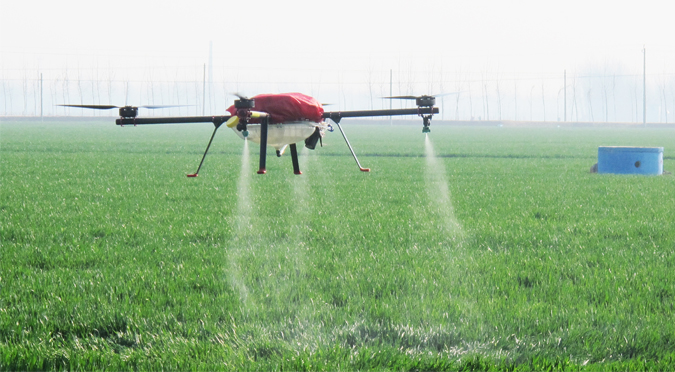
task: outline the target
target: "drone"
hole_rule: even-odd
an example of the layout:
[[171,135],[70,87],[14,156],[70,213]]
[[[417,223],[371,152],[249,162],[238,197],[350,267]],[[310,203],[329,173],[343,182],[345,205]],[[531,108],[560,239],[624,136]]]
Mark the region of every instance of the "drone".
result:
[[60,106],[102,110],[118,108],[120,117],[115,124],[120,126],[131,125],[203,123],[211,122],[215,127],[196,171],[186,177],[197,177],[217,131],[223,125],[232,129],[241,139],[254,141],[260,145],[260,153],[258,174],[266,174],[266,152],[267,146],[275,147],[277,156],[281,157],[286,148],[290,148],[294,175],[301,175],[296,144],[302,141],[308,149],[314,150],[327,131],[333,132],[333,126],[325,121],[329,119],[337,125],[360,171],[369,172],[370,168],[364,168],[359,161],[340,123],[343,118],[413,115],[421,117],[423,121],[423,133],[429,133],[432,116],[439,113],[439,109],[435,106],[435,98],[439,95],[405,96],[382,97],[388,99],[415,100],[417,108],[352,111],[324,111],[322,104],[314,98],[301,93],[281,93],[277,94],[260,94],[250,98],[236,93],[237,98],[227,110],[228,114],[216,116],[156,117],[143,118],[138,116],[138,108],[156,109],[179,106],[137,106],[89,105],[58,105]]

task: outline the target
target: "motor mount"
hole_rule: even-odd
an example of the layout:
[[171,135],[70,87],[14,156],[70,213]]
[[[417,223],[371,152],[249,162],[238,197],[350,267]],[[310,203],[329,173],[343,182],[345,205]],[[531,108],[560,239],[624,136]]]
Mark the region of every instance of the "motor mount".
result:
[[434,96],[430,96],[424,95],[425,96],[420,96],[415,98],[416,100],[416,105],[419,107],[432,107],[434,106],[436,102],[436,98]]
[[255,107],[255,101],[256,100],[247,98],[241,97],[240,98],[240,99],[234,101],[234,104],[235,108],[240,109],[251,109]]
[[120,117],[125,118],[133,118],[137,117],[138,113],[138,107],[129,106],[119,107],[119,113]]

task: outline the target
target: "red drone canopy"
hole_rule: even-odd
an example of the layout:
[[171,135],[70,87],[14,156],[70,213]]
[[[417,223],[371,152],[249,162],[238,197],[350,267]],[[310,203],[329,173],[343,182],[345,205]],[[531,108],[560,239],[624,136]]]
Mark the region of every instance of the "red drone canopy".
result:
[[[282,123],[307,120],[315,122],[321,122],[324,111],[322,105],[314,98],[301,93],[283,93],[279,94],[262,94],[252,97],[255,101],[255,105],[252,110],[264,112],[270,114],[270,123]],[[231,115],[237,115],[237,110],[234,105],[226,109]]]

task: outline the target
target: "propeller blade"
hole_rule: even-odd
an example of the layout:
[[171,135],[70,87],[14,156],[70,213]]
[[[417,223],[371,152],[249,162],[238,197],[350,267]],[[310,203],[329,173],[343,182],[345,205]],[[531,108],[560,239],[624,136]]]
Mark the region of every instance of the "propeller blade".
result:
[[235,93],[237,92],[233,93],[230,93],[233,95],[239,98],[240,99],[247,100],[251,99],[246,96],[239,93]]
[[116,108],[120,108],[118,106],[108,105],[76,105],[64,104],[60,104],[56,106],[71,107],[82,108],[95,109],[104,110]]
[[450,95],[458,94],[461,92],[457,91],[459,92],[450,92],[438,94],[429,95],[415,96],[401,96],[383,97],[381,98],[388,99],[408,99],[412,100],[413,99],[417,99],[425,97],[431,97],[435,98]]
[[388,99],[416,99],[419,97],[413,96],[392,96],[390,97],[383,97],[381,98]]
[[184,107],[193,106],[191,105],[148,105],[144,106],[140,106],[138,107],[149,109],[156,109],[169,108],[180,107]]
[[456,92],[450,92],[438,94],[432,95],[432,97],[439,97],[458,94],[461,93],[458,91]]
[[[122,106],[106,105],[80,105],[62,104],[57,105],[57,106],[81,108],[96,109],[104,110],[116,108],[122,108]],[[157,109],[177,107],[187,107],[192,105],[148,105],[144,106],[137,106],[141,108],[153,109]],[[134,107],[132,106],[123,106],[126,107]]]

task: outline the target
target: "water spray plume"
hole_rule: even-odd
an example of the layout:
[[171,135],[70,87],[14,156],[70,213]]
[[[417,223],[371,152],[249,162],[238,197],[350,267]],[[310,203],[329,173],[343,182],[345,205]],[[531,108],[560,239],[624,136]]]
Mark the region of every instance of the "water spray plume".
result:
[[245,281],[244,276],[241,272],[242,261],[245,257],[245,242],[249,241],[251,237],[251,218],[252,210],[249,193],[250,185],[250,165],[249,146],[248,141],[244,141],[241,167],[239,177],[237,184],[237,211],[234,218],[235,228],[234,238],[232,241],[232,247],[227,250],[228,260],[230,262],[229,277],[232,286],[238,290],[240,298],[244,307],[249,308],[253,305]]
[[427,184],[428,199],[431,204],[437,206],[440,219],[440,226],[449,236],[456,236],[461,234],[461,228],[454,214],[452,203],[447,180],[444,168],[435,155],[432,143],[429,136],[425,133],[425,154],[426,162],[425,177]]
[[238,228],[240,234],[244,226],[249,224],[247,221],[250,214],[250,203],[248,191],[249,191],[250,165],[249,142],[245,139],[242,154],[242,160],[239,178],[237,185],[239,198],[238,203],[238,214],[240,219]]

